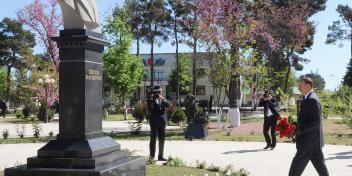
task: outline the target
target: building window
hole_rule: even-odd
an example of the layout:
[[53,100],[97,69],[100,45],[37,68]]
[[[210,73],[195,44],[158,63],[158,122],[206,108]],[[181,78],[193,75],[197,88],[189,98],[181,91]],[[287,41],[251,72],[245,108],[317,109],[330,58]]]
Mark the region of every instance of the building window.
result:
[[163,80],[164,76],[164,72],[161,70],[156,70],[154,73],[155,80]]
[[196,95],[205,95],[205,86],[196,86]]

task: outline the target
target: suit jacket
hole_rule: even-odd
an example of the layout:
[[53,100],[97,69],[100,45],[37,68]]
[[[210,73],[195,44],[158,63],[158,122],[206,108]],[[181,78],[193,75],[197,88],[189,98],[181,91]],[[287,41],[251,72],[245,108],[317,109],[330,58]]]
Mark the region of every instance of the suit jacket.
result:
[[268,110],[269,108],[272,113],[274,117],[279,117],[280,115],[276,109],[277,105],[277,101],[275,97],[274,99],[273,97],[269,100],[267,100],[261,99],[258,106],[263,106],[264,108],[264,117],[266,117]]
[[305,150],[306,151],[314,149],[318,147],[322,148],[324,144],[322,124],[322,110],[319,97],[316,93],[312,92],[303,100],[302,100],[299,113],[297,122],[296,145],[297,149]]
[[150,114],[150,123],[153,124],[157,123],[157,124],[161,122],[161,121],[165,121],[166,124],[166,122],[163,117],[164,113],[165,115],[166,110],[169,106],[169,105],[166,99],[163,99],[159,104],[153,99],[152,101],[148,103],[148,110]]
[[6,103],[2,101],[0,101],[0,110],[1,110],[3,111],[7,109]]

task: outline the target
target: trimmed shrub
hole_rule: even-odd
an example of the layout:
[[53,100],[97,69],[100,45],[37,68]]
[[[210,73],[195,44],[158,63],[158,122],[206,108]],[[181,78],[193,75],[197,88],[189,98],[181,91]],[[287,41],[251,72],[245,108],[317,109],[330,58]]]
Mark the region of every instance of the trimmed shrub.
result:
[[19,108],[18,107],[15,111],[15,114],[16,118],[21,119],[24,117],[24,116],[21,109]]
[[141,102],[143,101],[138,101],[134,107],[134,109],[132,113],[132,115],[135,119],[136,121],[140,123],[145,119],[146,115],[146,107],[145,103]]
[[46,102],[41,102],[41,104],[38,111],[37,116],[37,117],[40,121],[44,121],[46,120],[46,116],[48,117],[48,121],[51,121],[53,119],[55,111],[54,109],[50,109],[47,104]]
[[177,157],[173,158],[170,156],[169,156],[167,161],[168,162],[164,163],[164,165],[172,167],[184,167],[186,166],[186,162],[183,160]]
[[19,138],[24,138],[25,128],[26,128],[25,124],[17,124],[16,126],[16,130],[17,136],[21,137]]
[[48,133],[49,137],[53,137],[54,135],[55,134],[51,131]]
[[39,138],[41,130],[41,126],[39,124],[38,120],[34,119],[33,119],[32,123],[33,133],[33,137],[38,138]]
[[6,129],[2,131],[2,135],[4,139],[7,139],[9,135],[9,131],[10,130]]
[[103,119],[107,119],[109,115],[109,113],[107,109],[108,108],[103,108]]
[[171,113],[170,119],[173,123],[178,124],[186,119],[186,116],[183,110],[179,107],[178,106],[172,114]]
[[24,118],[27,119],[29,116],[30,118],[30,115],[35,113],[37,109],[34,103],[28,103],[30,104],[26,104],[22,110],[23,116],[24,114]]
[[196,168],[201,169],[205,169],[206,167],[206,162],[204,161],[200,162],[198,159],[196,162]]

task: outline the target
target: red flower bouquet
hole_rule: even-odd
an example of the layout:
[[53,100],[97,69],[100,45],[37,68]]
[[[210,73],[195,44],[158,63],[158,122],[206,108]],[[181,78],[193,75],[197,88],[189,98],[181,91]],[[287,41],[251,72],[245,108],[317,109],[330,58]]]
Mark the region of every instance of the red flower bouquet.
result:
[[276,126],[276,131],[278,131],[281,139],[282,138],[285,137],[294,139],[295,135],[296,128],[296,124],[293,120],[292,116],[288,117],[290,118],[283,117],[279,117],[279,121]]

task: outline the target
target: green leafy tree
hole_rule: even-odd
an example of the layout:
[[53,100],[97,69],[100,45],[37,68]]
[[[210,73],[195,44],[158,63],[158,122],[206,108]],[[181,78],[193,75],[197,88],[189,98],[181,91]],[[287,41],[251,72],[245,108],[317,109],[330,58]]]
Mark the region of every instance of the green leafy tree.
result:
[[4,67],[0,67],[0,98],[1,102],[3,100],[5,96],[4,95],[5,91],[6,79],[6,69]]
[[[341,41],[349,40],[351,43],[350,42],[351,52],[351,59],[352,57],[352,12],[352,8],[347,5],[338,5],[337,9],[336,10],[339,14],[341,20],[334,21],[333,24],[328,27],[328,29],[330,32],[327,36],[326,43],[329,44],[335,44]],[[344,45],[341,43],[339,43],[339,46],[341,47]]]
[[170,26],[173,32],[173,38],[172,45],[175,45],[176,61],[176,71],[177,69],[176,76],[176,100],[180,100],[180,70],[179,51],[179,44],[183,42],[182,37],[184,38],[185,34],[184,36],[183,30],[185,26],[185,23],[182,17],[186,15],[187,10],[186,5],[182,0],[168,0],[169,7],[171,11],[171,15],[172,23]]
[[[216,59],[212,61],[209,73],[209,80],[213,87],[215,98],[215,106],[220,107],[222,103],[223,105],[226,95],[227,97],[228,91],[228,86],[230,82],[231,76],[231,61],[229,57],[224,53],[220,51],[218,51],[215,55]],[[222,102],[221,100],[222,96],[224,98]]]
[[115,36],[114,44],[107,50],[103,57],[104,63],[104,68],[106,72],[106,78],[112,89],[120,100],[125,103],[128,98],[130,98],[136,89],[141,86],[142,76],[144,71],[143,68],[143,64],[140,58],[131,54],[130,49],[132,41],[132,36],[130,28],[127,24],[125,16],[127,15],[122,9],[119,14],[113,18],[112,17],[108,18],[106,27],[104,25],[104,31],[109,34]]
[[339,43],[339,47],[343,47],[342,41],[346,41],[346,40],[350,41],[351,55],[350,61],[348,65],[347,66],[347,70],[345,75],[343,79],[343,84],[352,87],[352,8],[347,5],[338,5],[337,9],[336,10],[339,14],[341,20],[334,21],[333,24],[328,27],[328,29],[330,32],[327,36],[326,43],[329,44],[335,44]]
[[[136,41],[136,55],[139,56],[140,54],[140,44],[141,40],[143,43],[143,34],[142,30],[143,20],[143,15],[145,8],[144,4],[142,1],[138,0],[125,0],[124,5],[124,10],[125,8],[127,15],[128,13],[127,19],[127,23],[131,28],[131,30],[133,37]],[[116,9],[118,10],[118,6]]]
[[169,86],[170,86],[172,91],[175,92],[177,91],[177,75],[181,76],[180,77],[179,81],[180,85],[179,90],[180,88],[180,94],[182,94],[184,95],[189,93],[190,91],[190,86],[192,78],[190,67],[189,58],[185,55],[181,55],[180,59],[180,63],[179,72],[177,68],[173,68],[170,74],[169,79]]
[[14,76],[14,88],[12,100],[14,103],[15,104],[19,106],[24,105],[26,105],[32,102],[31,97],[35,97],[36,95],[31,86],[32,78],[29,76],[30,72],[31,71],[25,68],[21,67],[21,68],[16,69]]
[[27,30],[23,29],[23,25],[19,21],[8,18],[4,18],[0,23],[0,65],[5,65],[7,73],[6,76],[6,94],[5,99],[8,103],[10,99],[11,77],[11,72],[12,68],[19,68],[28,66],[26,59],[31,53],[31,48],[35,47],[35,39],[34,34]]
[[343,84],[348,86],[352,88],[352,58],[351,58],[349,63],[348,63],[346,72],[343,78]]
[[143,21],[141,31],[142,29],[143,37],[147,43],[149,43],[151,47],[150,52],[150,57],[152,61],[152,63],[150,69],[151,83],[151,87],[154,83],[154,45],[161,46],[162,42],[167,41],[169,40],[169,36],[170,32],[169,28],[171,19],[170,12],[167,10],[166,5],[167,5],[165,1],[163,0],[151,0],[149,1],[142,1],[144,2]]
[[184,14],[182,16],[185,25],[184,25],[183,29],[184,33],[188,36],[189,39],[184,41],[187,45],[193,48],[192,69],[192,93],[195,97],[196,95],[196,90],[197,72],[196,74],[197,61],[199,37],[198,28],[199,30],[199,15],[197,7],[198,0],[182,0],[181,4],[182,3],[183,3],[185,8]]

